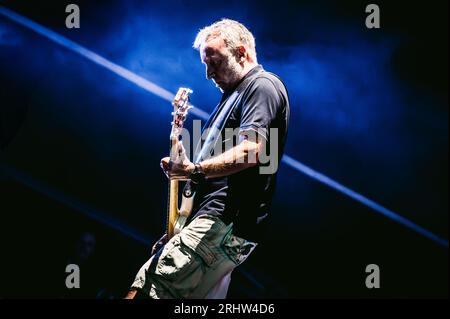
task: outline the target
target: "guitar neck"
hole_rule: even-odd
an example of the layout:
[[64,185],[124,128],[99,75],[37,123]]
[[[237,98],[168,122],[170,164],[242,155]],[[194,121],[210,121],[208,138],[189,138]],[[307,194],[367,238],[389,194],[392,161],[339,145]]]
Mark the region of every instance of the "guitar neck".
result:
[[[174,226],[179,213],[178,208],[178,194],[179,184],[178,180],[169,180],[168,201],[168,207],[167,216],[166,231],[169,239],[173,237],[174,233]],[[176,158],[176,156],[178,139],[176,138],[171,139],[170,155],[172,161]]]
[[[179,137],[188,111],[192,106],[188,104],[189,99],[189,95],[193,90],[186,88],[179,88],[179,89],[172,103],[174,110],[172,113],[173,117],[172,128],[170,136],[170,158],[173,163],[177,158]],[[178,201],[178,188],[179,184],[177,180],[169,180],[167,216],[166,226],[167,240],[173,237],[177,220],[179,216]]]
[[168,204],[167,223],[167,227],[166,231],[168,236],[168,239],[172,238],[174,234],[174,227],[176,220],[178,216],[178,190],[179,182],[176,180],[169,180],[169,193]]

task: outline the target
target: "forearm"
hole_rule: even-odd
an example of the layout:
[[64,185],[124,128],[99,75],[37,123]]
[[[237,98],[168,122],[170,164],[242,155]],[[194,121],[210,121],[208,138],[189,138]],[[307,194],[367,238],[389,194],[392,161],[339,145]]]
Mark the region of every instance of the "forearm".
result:
[[231,149],[217,156],[203,161],[199,163],[207,178],[221,177],[233,174],[256,165],[258,160],[259,144],[245,140]]

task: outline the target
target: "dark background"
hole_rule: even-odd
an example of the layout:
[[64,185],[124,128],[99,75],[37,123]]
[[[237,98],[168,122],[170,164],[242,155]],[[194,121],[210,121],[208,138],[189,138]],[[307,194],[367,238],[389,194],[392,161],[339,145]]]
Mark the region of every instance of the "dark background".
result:
[[[268,1],[215,3],[182,1],[75,1],[81,9],[81,29],[65,29],[65,8],[69,1],[0,1],[2,5],[35,21],[174,93],[181,86],[193,87],[192,103],[210,113],[221,95],[206,79],[197,53],[191,46],[198,29],[223,17],[238,19],[255,34],[259,63],[283,78],[290,91],[292,119],[285,153],[448,240],[448,2],[377,1],[381,12],[381,29],[366,29],[365,1]],[[142,89],[111,72],[0,15],[0,143],[1,149],[0,194],[1,238],[0,297],[61,297],[122,298],[140,265],[148,258],[150,245],[164,230],[167,191],[166,180],[159,167],[160,158],[167,155],[170,126],[170,103]],[[268,240],[234,275],[229,297],[242,298],[269,297],[289,298],[404,297],[448,297],[448,249],[378,213],[286,165],[281,163]],[[96,237],[95,253],[81,270],[81,290],[74,292],[64,288],[65,267],[81,234],[87,231]],[[382,288],[369,290],[365,285],[365,267],[372,262],[380,266]]]

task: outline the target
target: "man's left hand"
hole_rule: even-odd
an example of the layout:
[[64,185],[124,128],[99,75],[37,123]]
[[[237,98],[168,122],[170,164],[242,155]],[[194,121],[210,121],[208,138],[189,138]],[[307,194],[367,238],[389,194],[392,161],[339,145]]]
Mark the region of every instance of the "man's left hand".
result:
[[189,175],[193,172],[195,167],[193,163],[187,158],[185,150],[182,142],[179,142],[177,146],[178,150],[177,155],[174,160],[170,160],[170,157],[165,157],[161,160],[160,165],[166,175],[169,179],[182,180],[189,180]]

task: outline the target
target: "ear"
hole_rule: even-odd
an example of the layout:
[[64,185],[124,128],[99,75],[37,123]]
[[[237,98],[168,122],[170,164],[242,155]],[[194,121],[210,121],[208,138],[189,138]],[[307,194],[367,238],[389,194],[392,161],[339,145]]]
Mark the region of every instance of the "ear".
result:
[[238,56],[241,61],[245,60],[246,52],[246,48],[243,46],[241,45],[237,47],[237,50]]

